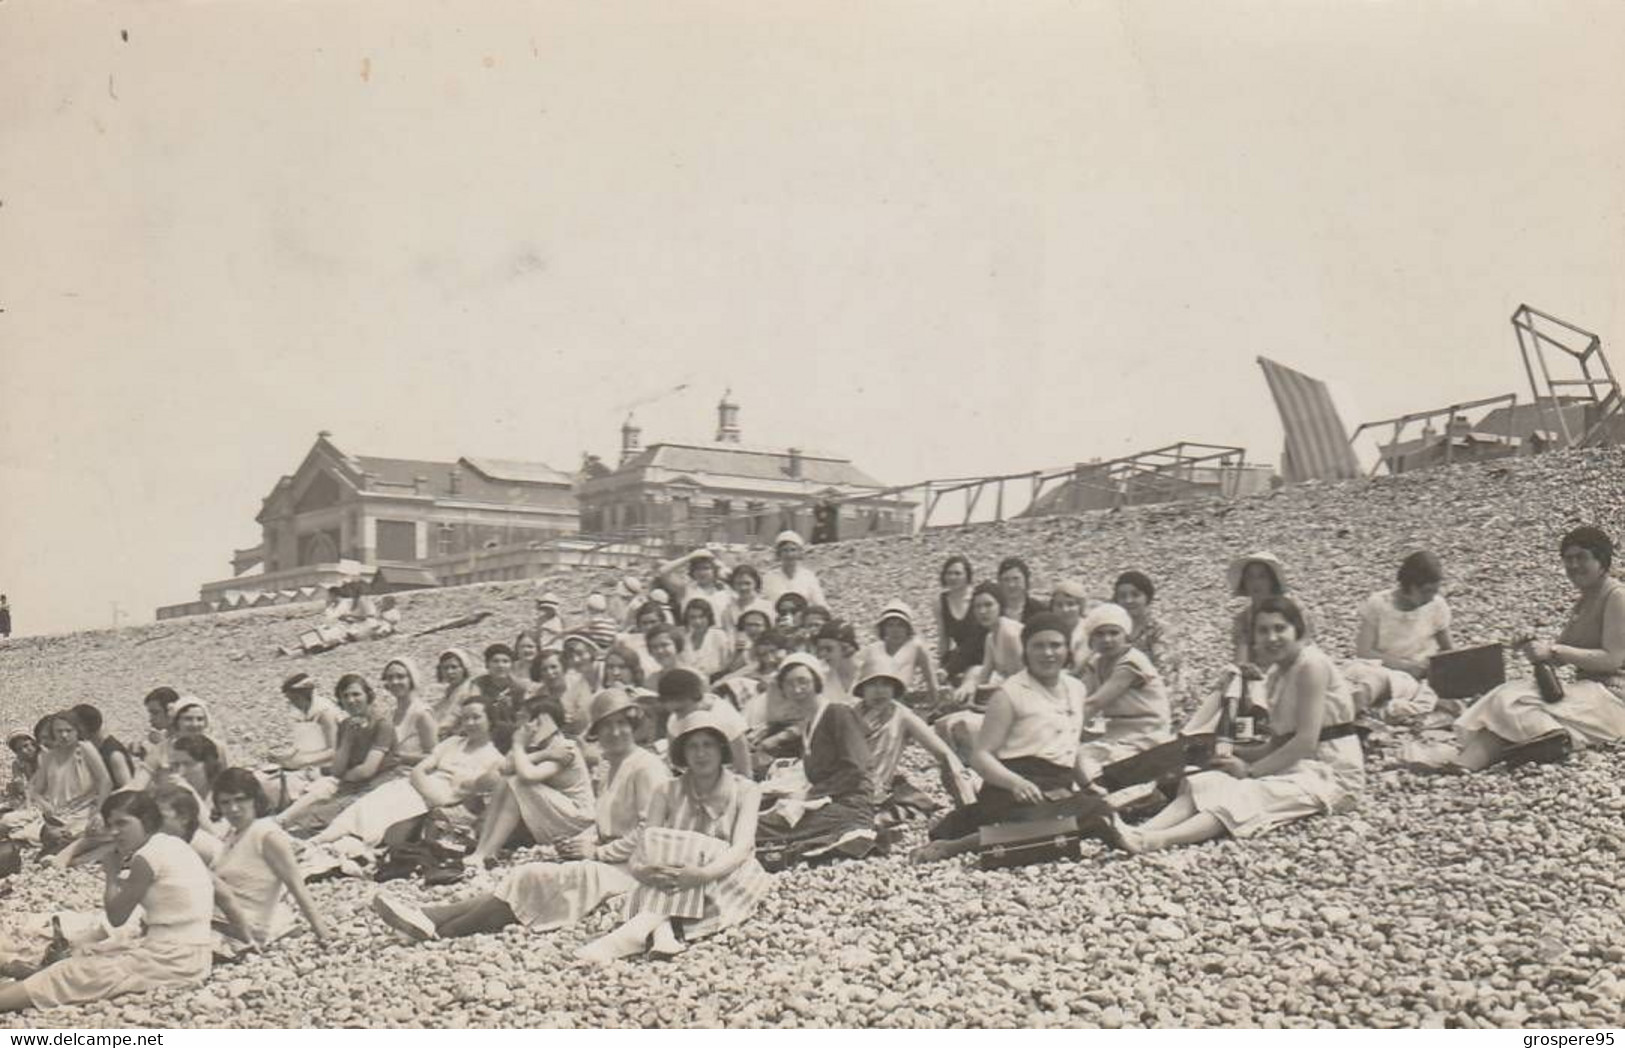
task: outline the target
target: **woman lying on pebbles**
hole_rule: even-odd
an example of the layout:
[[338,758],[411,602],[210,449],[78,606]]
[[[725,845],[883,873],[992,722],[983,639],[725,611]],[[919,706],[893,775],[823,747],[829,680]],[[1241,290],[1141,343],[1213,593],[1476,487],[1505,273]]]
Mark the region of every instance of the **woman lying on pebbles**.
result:
[[371,907],[387,924],[413,939],[446,938],[494,932],[517,922],[539,932],[571,926],[607,899],[631,890],[636,884],[629,870],[637,829],[655,794],[671,777],[659,758],[636,744],[636,731],[644,712],[625,691],[611,687],[594,696],[586,739],[597,744],[603,757],[597,766],[596,826],[593,832],[561,841],[558,850],[561,861],[528,863],[509,871],[496,890],[451,903],[420,908],[384,891],[375,896]]
[[1365,781],[1361,742],[1352,732],[1323,740],[1323,732],[1352,723],[1356,712],[1348,687],[1327,655],[1306,640],[1305,614],[1292,598],[1267,597],[1252,611],[1253,650],[1269,667],[1264,690],[1273,736],[1261,752],[1216,756],[1211,769],[1186,778],[1176,799],[1141,827],[1128,827],[1114,819],[1107,841],[1135,854],[1210,840],[1227,833],[1240,839],[1257,835],[1284,823],[1312,815],[1348,810]]

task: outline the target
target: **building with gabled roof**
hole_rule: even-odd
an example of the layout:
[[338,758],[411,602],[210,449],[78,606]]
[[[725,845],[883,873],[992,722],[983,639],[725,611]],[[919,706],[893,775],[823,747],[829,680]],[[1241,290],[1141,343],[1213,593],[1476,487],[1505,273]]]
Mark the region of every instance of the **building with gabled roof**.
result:
[[911,532],[915,503],[902,498],[844,456],[798,448],[780,449],[746,445],[741,440],[738,405],[726,393],[718,406],[718,429],[714,442],[666,441],[643,446],[640,429],[630,416],[622,427],[620,466],[606,475],[584,479],[579,489],[583,533],[604,535],[653,534],[672,546],[693,546],[704,542],[765,543],[784,528],[812,537],[815,511],[821,503],[838,503],[838,517],[830,517],[841,537]]
[[[488,568],[504,577],[524,577],[545,567],[546,548],[562,537],[579,532],[579,515],[574,478],[543,463],[465,456],[449,462],[347,454],[323,431],[295,471],[276,480],[255,518],[261,529],[261,543],[232,554],[233,577],[203,584],[199,602],[175,606],[180,614],[242,605],[244,599],[275,593],[279,599],[301,599],[312,590],[358,574],[376,576],[381,568],[407,569],[419,585],[484,578]],[[485,563],[499,550],[504,554],[500,569]]]

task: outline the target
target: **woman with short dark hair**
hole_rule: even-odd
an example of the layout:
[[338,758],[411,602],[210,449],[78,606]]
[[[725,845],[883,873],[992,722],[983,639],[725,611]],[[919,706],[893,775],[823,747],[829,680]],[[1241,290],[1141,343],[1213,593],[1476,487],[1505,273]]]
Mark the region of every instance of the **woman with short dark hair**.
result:
[[1356,711],[1349,690],[1330,658],[1307,640],[1307,620],[1300,606],[1290,597],[1273,596],[1262,599],[1251,616],[1255,635],[1251,648],[1270,666],[1263,689],[1273,732],[1271,741],[1252,753],[1217,756],[1208,770],[1186,778],[1176,799],[1139,829],[1113,822],[1108,841],[1136,853],[1210,840],[1226,833],[1239,838],[1257,835],[1285,823],[1316,814],[1347,811],[1364,784],[1364,759],[1358,737],[1351,732],[1326,732],[1353,722]]
[[999,564],[996,577],[1002,596],[1003,615],[1025,624],[1032,616],[1049,611],[1047,603],[1031,596],[1031,571],[1024,558],[1012,556],[1004,558]]
[[1554,641],[1524,637],[1519,648],[1534,666],[1547,668],[1555,680],[1555,667],[1568,666],[1575,672],[1572,680],[1558,683],[1560,695],[1544,698],[1535,682],[1525,680],[1507,681],[1473,704],[1454,723],[1461,749],[1459,765],[1477,771],[1505,759],[1546,760],[1563,757],[1573,747],[1614,744],[1625,738],[1625,586],[1609,575],[1615,547],[1609,535],[1590,525],[1568,531],[1558,546],[1566,576],[1579,594],[1563,630]]
[[210,922],[215,890],[206,865],[186,843],[160,831],[162,816],[151,794],[124,790],[103,801],[101,815],[116,846],[104,862],[104,907],[109,924],[122,927],[140,906],[144,914],[145,934],[135,938],[115,938],[80,947],[71,955],[18,981],[0,980],[0,1012],[86,1003],[137,991],[199,984],[209,976],[212,962]]
[[104,716],[97,706],[87,703],[82,703],[75,706],[69,711],[79,722],[81,737],[95,745],[108,771],[113,789],[121,789],[129,786],[134,774],[134,765],[128,750],[120,740],[104,731]]
[[1450,633],[1451,609],[1439,592],[1443,577],[1442,562],[1429,551],[1416,551],[1407,556],[1398,568],[1398,586],[1373,593],[1360,605],[1354,657],[1343,666],[1343,673],[1353,689],[1357,708],[1376,712],[1391,720],[1425,714],[1435,707],[1438,697],[1421,682],[1427,677],[1431,656],[1454,647]]
[[961,554],[952,554],[945,560],[939,571],[940,590],[936,611],[936,625],[941,663],[951,686],[957,686],[968,671],[982,663],[988,629],[977,620],[972,610],[974,571],[968,558]]
[[683,615],[687,631],[688,666],[698,672],[709,681],[720,677],[731,660],[733,652],[727,636],[718,625],[714,606],[707,598],[695,597],[684,606]]
[[1093,798],[1078,793],[1078,754],[1087,694],[1082,682],[1064,671],[1070,655],[1071,630],[1061,616],[1048,612],[1034,616],[1021,629],[1025,669],[1005,679],[993,694],[974,743],[971,765],[984,781],[974,803],[949,813],[929,830],[930,843],[913,853],[912,863],[939,862],[975,849],[982,826],[1024,818],[1046,802],[1063,805],[1056,814],[1084,816],[1092,813]]
[[341,725],[336,750],[327,775],[309,784],[300,797],[275,818],[279,824],[300,834],[326,826],[367,793],[395,778],[397,739],[390,708],[395,704],[387,697],[380,701],[369,682],[359,674],[350,673],[340,677],[334,692],[347,718]]
[[1129,570],[1120,574],[1114,582],[1112,601],[1129,613],[1133,626],[1128,638],[1131,646],[1145,654],[1171,687],[1176,686],[1179,664],[1171,633],[1153,609],[1157,589],[1151,578],[1143,571]]
[[306,887],[290,838],[270,815],[270,803],[256,777],[246,769],[234,768],[223,771],[215,781],[214,801],[229,829],[211,866],[223,912],[232,917],[237,938],[261,947],[293,931],[294,917],[285,900],[291,894],[320,944],[332,940],[333,934]]

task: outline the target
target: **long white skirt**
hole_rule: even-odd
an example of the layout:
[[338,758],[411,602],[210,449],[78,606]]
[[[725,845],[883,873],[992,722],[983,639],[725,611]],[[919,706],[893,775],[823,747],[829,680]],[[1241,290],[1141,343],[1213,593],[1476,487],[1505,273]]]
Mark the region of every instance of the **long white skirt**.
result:
[[1567,729],[1577,746],[1615,743],[1625,739],[1625,700],[1596,681],[1578,680],[1564,683],[1564,697],[1556,703],[1545,703],[1532,681],[1510,681],[1492,690],[1458,717],[1454,725],[1458,740],[1464,745],[1475,731],[1488,731],[1512,744],[1528,741],[1561,727]]
[[1335,753],[1339,759],[1338,765],[1324,759],[1303,759],[1283,773],[1255,779],[1238,779],[1219,771],[1200,772],[1186,780],[1190,795],[1198,811],[1216,816],[1233,837],[1243,838],[1260,834],[1288,822],[1314,815],[1346,811],[1354,805],[1356,790],[1364,780],[1359,766],[1361,750],[1358,740],[1351,736],[1320,744],[1317,754],[1323,758]]
[[397,779],[379,786],[351,804],[318,836],[318,840],[332,841],[344,836],[354,837],[369,845],[377,845],[388,828],[403,820],[426,814],[429,810],[427,803],[409,779]]
[[110,939],[80,947],[72,955],[28,977],[21,983],[33,1006],[44,1008],[101,1000],[131,992],[202,983],[209,976],[212,964],[211,945],[158,940],[144,937],[134,940]]
[[549,931],[573,925],[607,900],[633,890],[637,885],[624,864],[611,864],[589,861],[527,863],[512,870],[499,885],[494,895],[509,906],[520,923],[539,931]]

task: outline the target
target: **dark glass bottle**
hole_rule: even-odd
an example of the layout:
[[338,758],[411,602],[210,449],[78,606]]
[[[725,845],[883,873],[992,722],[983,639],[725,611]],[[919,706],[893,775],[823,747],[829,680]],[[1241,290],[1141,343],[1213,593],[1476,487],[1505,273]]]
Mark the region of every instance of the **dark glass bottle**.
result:
[[1541,698],[1548,703],[1555,703],[1564,697],[1563,685],[1550,661],[1533,661],[1532,666],[1533,676]]

